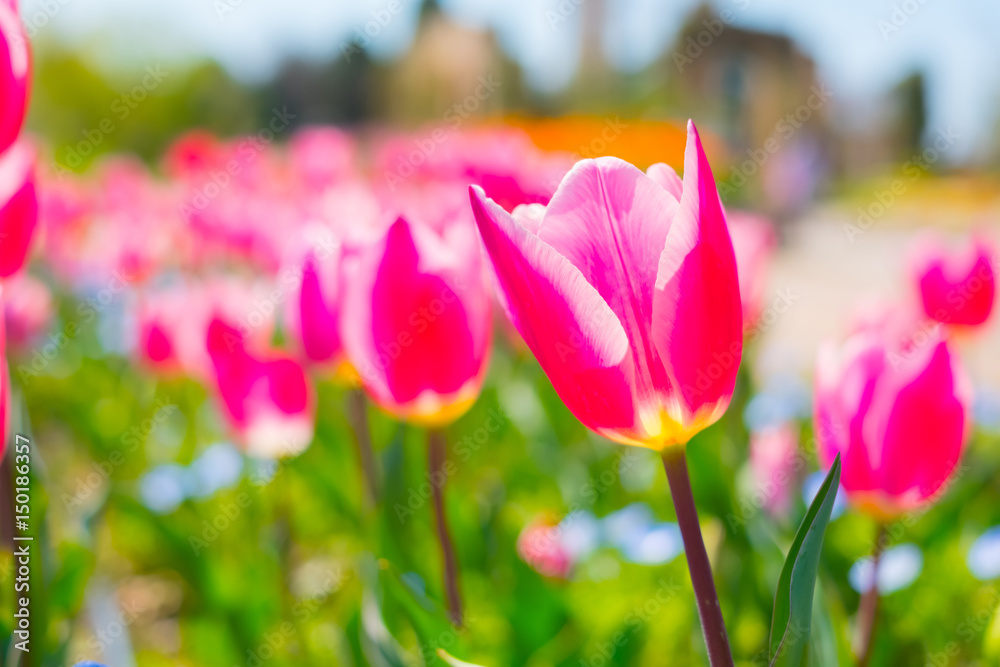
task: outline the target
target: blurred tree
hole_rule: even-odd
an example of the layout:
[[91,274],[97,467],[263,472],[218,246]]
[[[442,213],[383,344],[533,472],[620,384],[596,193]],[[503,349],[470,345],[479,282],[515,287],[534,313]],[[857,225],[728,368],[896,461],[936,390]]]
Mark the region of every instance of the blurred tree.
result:
[[79,170],[87,166],[96,156],[113,151],[131,151],[148,160],[155,159],[180,132],[200,127],[226,137],[250,131],[257,126],[259,95],[235,81],[215,62],[204,62],[188,68],[172,65],[152,65],[113,78],[91,67],[79,54],[39,48],[37,52],[33,95],[27,128],[49,143],[56,163],[71,170]]
[[926,126],[926,83],[923,73],[915,72],[902,81],[896,88],[895,95],[898,121],[896,126],[898,137],[899,159],[905,160],[922,150],[922,139]]

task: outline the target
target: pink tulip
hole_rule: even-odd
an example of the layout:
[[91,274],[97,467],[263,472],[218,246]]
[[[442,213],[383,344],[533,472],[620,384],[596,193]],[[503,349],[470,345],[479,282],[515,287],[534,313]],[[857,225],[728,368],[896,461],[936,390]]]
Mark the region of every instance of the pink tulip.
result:
[[569,552],[563,545],[560,539],[560,530],[559,526],[546,518],[539,518],[524,528],[517,539],[517,552],[521,559],[543,576],[564,579],[568,577],[573,565],[573,560]]
[[261,283],[249,283],[228,278],[184,283],[140,292],[135,313],[138,335],[136,351],[141,362],[154,372],[168,376],[183,375],[203,381],[213,381],[214,367],[206,343],[206,333],[213,319],[218,319],[240,332],[242,343],[254,354],[262,354],[269,350],[275,324],[274,290]]
[[937,236],[926,236],[917,243],[912,256],[912,269],[926,315],[932,319],[946,324],[975,327],[986,322],[993,308],[996,289],[995,254],[990,246],[981,238],[968,239],[964,246],[951,253]]
[[902,349],[882,331],[868,329],[853,335],[839,351],[831,342],[821,348],[816,375],[815,418],[820,460],[829,467],[838,451],[842,456],[842,485],[852,503],[864,511],[885,520],[929,502],[939,495],[960,459],[968,431],[969,390],[963,371],[940,335]]
[[765,218],[751,213],[733,210],[728,212],[727,218],[737,263],[742,304],[744,329],[752,328],[762,311],[764,293],[767,277],[767,270],[777,242],[776,234],[772,223]]
[[53,316],[52,295],[45,284],[25,272],[5,281],[3,307],[4,319],[10,344],[15,347],[25,347],[45,332]]
[[[8,149],[0,158],[0,277],[9,277],[19,270],[25,262],[38,216],[38,206],[36,197],[34,172],[35,152],[33,148],[24,142],[19,142]],[[4,13],[0,7],[0,17]]]
[[0,152],[7,151],[19,135],[27,111],[31,74],[31,57],[27,35],[17,12],[16,3],[0,3],[0,73],[0,99],[4,100],[0,108]]
[[736,261],[715,183],[695,127],[689,124],[683,181],[663,164],[653,179],[620,159],[607,157],[578,162],[562,182],[539,221],[536,209],[517,209],[513,217],[473,186],[471,193],[473,209],[509,316],[570,410],[589,428],[618,442],[660,449],[683,443],[719,418],[730,401],[742,352],[742,320]]
[[345,296],[343,334],[348,356],[367,390],[381,407],[403,418],[431,427],[448,423],[464,413],[477,398],[486,371],[491,339],[490,299],[473,227],[455,223],[439,234],[427,227],[400,218],[390,227],[382,239],[359,254]]
[[217,318],[212,320],[207,333],[207,346],[215,371],[216,387],[227,416],[237,433],[241,443],[251,455],[270,458],[297,454],[304,450],[312,440],[314,428],[315,401],[303,370],[299,364],[289,358],[278,356],[257,356],[248,351],[239,330]]
[[341,314],[345,287],[344,266],[344,254],[340,243],[332,243],[327,246],[318,247],[311,245],[297,253],[298,257],[282,275],[295,283],[295,289],[285,306],[285,320],[291,339],[297,342],[301,356],[308,364],[343,378],[352,378],[353,374],[347,361],[341,337]]
[[289,157],[295,177],[299,181],[308,189],[320,191],[337,183],[353,174],[357,159],[355,143],[351,136],[338,129],[330,127],[309,127],[298,131],[289,144]]

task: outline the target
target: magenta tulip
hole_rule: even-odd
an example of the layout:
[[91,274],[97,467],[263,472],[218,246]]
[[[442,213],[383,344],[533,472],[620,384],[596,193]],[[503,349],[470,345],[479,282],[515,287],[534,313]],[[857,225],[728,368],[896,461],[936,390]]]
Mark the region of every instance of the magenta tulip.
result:
[[[34,170],[35,150],[24,142],[20,142],[9,148],[0,158],[0,277],[9,277],[18,271],[25,263],[38,216],[38,207],[36,195]],[[0,7],[0,16],[4,12]]]
[[280,356],[263,357],[252,354],[246,347],[241,332],[219,319],[213,319],[207,333],[207,346],[215,371],[216,387],[227,416],[238,434],[240,442],[250,454],[263,457],[274,457],[294,455],[305,449],[312,440],[314,428],[315,401],[301,365],[290,359]]
[[396,415],[422,425],[441,426],[463,414],[478,397],[487,366],[491,337],[490,299],[473,227],[456,222],[439,234],[435,230],[399,218],[380,240],[358,254],[348,282],[344,306],[343,337],[349,358],[366,389],[380,406]]
[[473,209],[510,318],[570,410],[589,428],[618,442],[658,449],[681,445],[720,417],[730,402],[742,353],[742,319],[736,260],[714,179],[694,124],[689,124],[683,181],[667,165],[657,165],[649,177],[626,162],[609,157],[579,161],[567,175],[545,209],[524,206],[509,214],[475,187],[470,190]]
[[983,239],[971,238],[961,248],[949,253],[946,246],[937,236],[929,235],[918,241],[913,253],[912,268],[926,316],[944,324],[972,327],[986,323],[992,310],[995,299],[996,287],[995,254],[992,249]]
[[136,351],[141,362],[152,371],[168,376],[183,375],[210,383],[214,376],[213,363],[206,345],[206,333],[213,319],[218,319],[239,330],[243,343],[251,354],[263,354],[269,351],[275,325],[274,288],[265,283],[215,277],[207,280],[176,283],[167,287],[140,291],[134,314],[138,336]]
[[888,337],[879,330],[867,329],[853,335],[839,351],[831,342],[821,348],[816,375],[815,420],[820,459],[828,467],[839,452],[843,461],[841,483],[853,505],[883,521],[925,504],[939,495],[959,462],[968,431],[969,391],[964,373],[943,339],[932,334],[900,348],[894,336]]
[[0,73],[0,99],[4,100],[0,108],[0,152],[7,151],[16,140],[23,124],[28,104],[31,74],[31,57],[28,39],[23,25],[17,12],[16,3],[0,3]]

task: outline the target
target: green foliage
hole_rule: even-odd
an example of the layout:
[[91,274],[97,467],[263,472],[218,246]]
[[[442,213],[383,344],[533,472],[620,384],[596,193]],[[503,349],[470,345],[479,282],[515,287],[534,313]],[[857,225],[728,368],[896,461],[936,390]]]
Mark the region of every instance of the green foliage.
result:
[[[209,495],[188,497],[171,511],[155,512],[141,499],[142,476],[163,463],[189,466],[209,446],[228,437],[208,390],[191,380],[156,381],[122,358],[102,353],[86,327],[39,376],[17,374],[32,352],[10,358],[11,371],[35,436],[38,512],[44,511],[46,556],[39,564],[39,665],[62,665],[98,656],[91,603],[102,586],[110,586],[119,604],[136,612],[122,619],[139,667],[179,664],[230,667],[235,664],[290,665],[553,665],[568,666],[707,664],[684,558],[653,567],[632,563],[605,546],[578,564],[567,581],[542,576],[517,556],[517,538],[524,526],[547,512],[557,519],[578,511],[602,517],[635,502],[646,502],[660,522],[675,520],[662,467],[654,452],[620,447],[589,434],[563,406],[535,362],[498,349],[484,393],[470,411],[447,430],[448,458],[455,466],[446,483],[445,504],[458,554],[467,619],[464,630],[451,628],[444,610],[441,564],[430,497],[425,433],[370,407],[373,437],[385,484],[380,506],[366,510],[356,451],[344,413],[345,391],[320,380],[316,439],[305,453],[268,469],[248,461],[238,482]],[[850,511],[829,524],[821,555],[802,577],[783,575],[784,553],[797,525],[820,527],[824,520],[815,506],[809,513],[796,493],[788,516],[773,516],[752,501],[746,486],[747,435],[741,417],[750,391],[740,390],[726,416],[688,445],[691,476],[737,665],[769,663],[768,626],[776,589],[787,591],[788,618],[804,618],[805,593],[818,572],[807,664],[852,664],[849,643],[859,596],[847,585],[849,567],[872,547],[874,523]],[[959,479],[935,507],[888,528],[892,542],[917,542],[925,553],[924,571],[912,586],[884,597],[871,665],[922,664],[935,655],[962,666],[997,652],[997,586],[975,580],[963,563],[970,539],[1000,521],[997,439],[981,435],[971,445]],[[178,409],[132,447],[126,435],[166,403]],[[795,569],[820,552],[803,536],[787,562]],[[0,632],[9,637],[12,601],[6,584],[0,597]],[[817,466],[805,450],[800,476]],[[104,462],[119,461],[104,475],[91,476]]]
[[840,455],[838,454],[796,534],[782,570],[775,598],[769,647],[773,665],[799,665],[808,641],[812,623],[813,595],[825,531],[830,519],[840,480]]

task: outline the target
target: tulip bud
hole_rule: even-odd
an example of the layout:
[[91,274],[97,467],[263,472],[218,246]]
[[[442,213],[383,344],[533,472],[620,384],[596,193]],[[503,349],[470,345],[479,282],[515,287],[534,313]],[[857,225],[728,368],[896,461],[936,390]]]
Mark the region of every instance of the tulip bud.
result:
[[841,483],[851,502],[863,511],[885,521],[935,500],[958,465],[968,433],[969,388],[965,375],[944,339],[937,335],[923,343],[902,347],[883,332],[869,328],[854,335],[838,350],[831,342],[821,348],[816,375],[815,424],[820,460],[829,466],[838,452],[843,462]]

